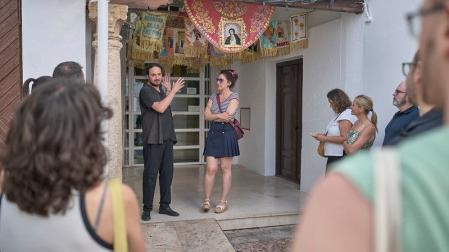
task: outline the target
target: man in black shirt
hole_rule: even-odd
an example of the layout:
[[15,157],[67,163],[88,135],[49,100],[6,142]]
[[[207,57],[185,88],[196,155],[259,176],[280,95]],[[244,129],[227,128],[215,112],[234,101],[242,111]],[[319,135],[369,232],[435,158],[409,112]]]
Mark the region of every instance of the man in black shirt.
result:
[[400,109],[395,114],[388,124],[385,129],[385,134],[383,144],[383,146],[390,145],[392,140],[400,135],[400,132],[409,125],[411,121],[415,120],[419,115],[418,108],[412,104],[407,95],[405,82],[401,82],[394,91],[393,96],[393,105]]
[[159,213],[177,217],[180,214],[170,208],[171,198],[171,185],[173,177],[173,144],[177,142],[174,130],[173,121],[170,105],[176,93],[184,87],[184,79],[180,78],[172,86],[168,77],[163,77],[163,70],[162,66],[156,63],[151,63],[148,68],[148,83],[143,85],[140,91],[139,100],[142,115],[143,139],[144,170],[143,175],[143,209],[141,219],[144,221],[148,221],[152,218],[150,213],[153,208],[153,200],[157,177],[159,172],[160,196],[160,202]]
[[438,127],[442,125],[442,111],[430,104],[424,101],[423,96],[423,88],[421,80],[422,70],[422,63],[419,52],[416,52],[412,62],[403,63],[402,66],[403,74],[406,75],[407,90],[407,94],[411,100],[418,105],[419,111],[419,117],[412,121],[406,128],[402,130],[399,136],[395,138],[390,142],[392,145],[400,142],[404,139]]

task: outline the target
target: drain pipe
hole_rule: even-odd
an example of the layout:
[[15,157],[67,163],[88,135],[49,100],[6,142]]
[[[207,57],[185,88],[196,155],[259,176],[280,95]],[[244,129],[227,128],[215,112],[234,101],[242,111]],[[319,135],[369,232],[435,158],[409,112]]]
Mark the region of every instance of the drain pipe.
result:
[[108,0],[98,0],[97,3],[97,39],[98,43],[97,48],[97,87],[99,91],[102,98],[103,104],[107,104],[108,78]]

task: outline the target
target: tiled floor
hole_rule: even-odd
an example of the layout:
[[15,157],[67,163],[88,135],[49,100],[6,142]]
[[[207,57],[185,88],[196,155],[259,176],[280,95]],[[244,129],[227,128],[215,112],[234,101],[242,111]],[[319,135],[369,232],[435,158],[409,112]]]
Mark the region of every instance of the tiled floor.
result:
[[[223,214],[205,213],[199,210],[203,195],[203,179],[204,169],[202,165],[193,167],[176,167],[172,187],[172,208],[180,212],[180,216],[174,217],[158,214],[157,208],[159,199],[159,190],[156,191],[154,202],[155,209],[152,213],[152,218],[150,222],[142,224],[147,251],[235,251],[222,230],[230,230],[246,228],[295,224],[299,213],[302,208],[306,195],[299,192],[299,185],[278,177],[265,177],[257,174],[241,166],[233,166],[233,178],[232,187],[229,199],[230,209]],[[124,182],[130,185],[135,191],[140,202],[142,198],[142,168],[125,168],[124,173]],[[288,243],[286,239],[273,242],[264,241],[260,244],[256,242],[251,243],[239,244],[243,248],[269,248],[267,249],[286,247]],[[212,198],[212,206],[218,201],[221,185],[221,174],[217,174],[214,196]]]
[[[232,187],[229,199],[230,207],[228,211],[222,214],[216,214],[212,212],[204,213],[199,210],[203,195],[203,178],[204,170],[203,166],[187,167],[176,167],[172,188],[172,202],[171,207],[180,213],[180,217],[172,217],[158,214],[157,210],[159,199],[159,191],[157,190],[155,194],[154,204],[156,211],[152,211],[152,218],[151,222],[160,222],[186,220],[211,219],[221,220],[245,218],[249,217],[268,216],[288,214],[297,214],[302,207],[305,198],[305,194],[300,192],[298,185],[287,180],[277,177],[264,177],[241,166],[233,166],[233,174]],[[124,182],[128,184],[134,189],[138,196],[140,203],[142,192],[142,168],[125,168],[124,173]],[[221,174],[217,174],[215,185],[214,194],[212,198],[212,207],[216,204],[219,199],[221,187]]]

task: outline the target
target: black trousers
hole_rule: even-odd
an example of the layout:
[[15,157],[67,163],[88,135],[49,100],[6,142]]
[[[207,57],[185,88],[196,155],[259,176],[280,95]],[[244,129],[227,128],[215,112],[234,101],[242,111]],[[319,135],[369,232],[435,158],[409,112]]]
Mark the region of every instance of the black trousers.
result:
[[158,172],[159,173],[160,195],[160,208],[167,208],[171,202],[171,187],[173,176],[173,141],[164,141],[164,144],[145,144],[143,148],[144,163],[143,182],[143,205],[144,210],[153,210],[153,201]]
[[345,155],[341,156],[327,156],[326,170],[326,174],[327,173],[331,170],[330,167],[331,164],[344,158]]

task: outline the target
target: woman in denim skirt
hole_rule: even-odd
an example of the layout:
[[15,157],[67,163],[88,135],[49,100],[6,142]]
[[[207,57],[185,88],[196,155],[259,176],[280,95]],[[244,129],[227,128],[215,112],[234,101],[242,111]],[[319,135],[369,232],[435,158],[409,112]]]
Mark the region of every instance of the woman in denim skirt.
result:
[[202,209],[206,212],[210,210],[210,199],[214,185],[215,176],[219,166],[223,175],[222,184],[222,192],[219,202],[214,209],[216,213],[224,213],[229,207],[227,199],[231,186],[232,175],[231,170],[233,156],[240,156],[238,141],[234,129],[231,123],[239,106],[239,94],[231,90],[235,85],[238,78],[237,72],[231,69],[221,70],[216,80],[217,88],[217,93],[211,95],[204,112],[205,119],[211,122],[203,154],[206,158],[206,169],[204,179],[205,196],[202,205]]

